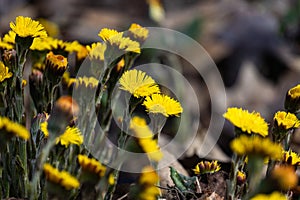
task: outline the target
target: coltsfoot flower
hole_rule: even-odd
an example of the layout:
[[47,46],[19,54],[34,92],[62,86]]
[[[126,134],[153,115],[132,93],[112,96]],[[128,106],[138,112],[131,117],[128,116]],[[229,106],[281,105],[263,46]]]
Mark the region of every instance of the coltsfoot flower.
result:
[[10,28],[20,37],[24,37],[22,38],[29,37],[35,38],[39,37],[44,38],[42,37],[47,37],[47,34],[42,24],[41,24],[37,21],[31,19],[30,17],[18,16],[15,21],[15,23],[13,22],[10,23]]
[[154,80],[144,72],[139,70],[133,69],[135,70],[129,70],[124,73],[121,77],[119,81],[120,81],[120,89],[127,91],[133,95],[138,98],[148,96],[154,93],[160,93],[160,90],[158,86]]
[[202,161],[197,164],[193,170],[195,174],[200,174],[213,173],[218,171],[222,168],[221,167],[218,163],[219,162],[215,160],[210,162],[208,161]]
[[94,43],[90,45],[87,45],[86,48],[89,54],[89,58],[93,59],[97,59],[103,61],[104,61],[104,54],[107,47],[105,43],[103,43],[97,42],[99,43]]
[[85,77],[80,77],[75,79],[75,78],[69,80],[68,86],[74,85],[75,88],[83,87],[88,88],[94,89],[98,87],[99,82],[96,78],[92,77],[88,77],[84,76]]
[[279,129],[288,130],[292,128],[298,128],[300,125],[300,121],[296,116],[295,114],[283,111],[279,111],[275,114],[274,119],[275,127]]
[[146,111],[150,113],[158,114],[159,113],[165,116],[166,117],[172,116],[173,115],[178,117],[183,111],[183,110],[179,102],[176,100],[166,95],[160,94],[152,94],[151,96],[147,96],[144,101],[143,104],[146,108]]
[[233,108],[228,108],[226,113],[224,113],[223,117],[228,120],[236,127],[249,134],[254,133],[258,134],[264,137],[268,135],[268,125],[258,112],[254,112],[250,113],[246,110],[244,110],[240,108],[232,107]]
[[149,34],[149,30],[139,25],[139,24],[134,23],[130,25],[129,32],[132,34],[134,39],[140,42],[142,42],[146,40]]
[[45,165],[44,163],[43,170],[44,171],[47,181],[59,185],[63,187],[67,190],[75,189],[79,188],[80,184],[78,180],[66,171],[60,171],[57,169],[51,166],[50,164],[46,163]]
[[54,52],[49,52],[46,57],[46,61],[45,72],[46,77],[51,81],[53,81],[56,85],[57,83],[57,81],[60,80],[60,79],[66,70],[68,65],[68,63],[67,58],[61,55],[56,55],[52,53]]
[[283,150],[281,145],[273,142],[268,138],[262,138],[261,136],[255,135],[249,136],[245,135],[241,135],[233,140],[230,145],[231,149],[236,153],[241,156],[244,155],[252,155],[264,158],[266,157],[272,159],[277,160],[281,158],[282,156],[282,150]]
[[288,198],[284,195],[281,193],[277,191],[274,192],[270,194],[258,194],[255,196],[250,199],[252,200],[288,200]]
[[9,68],[5,66],[3,62],[1,60],[0,62],[0,83],[4,81],[6,79],[8,79],[12,77],[13,75],[13,73],[11,72],[9,72]]
[[100,162],[93,158],[90,158],[85,155],[80,155],[82,154],[78,155],[78,161],[83,171],[86,171],[96,175],[100,177],[102,177],[104,176],[106,171],[106,167],[101,164]]
[[300,157],[297,153],[290,150],[291,151],[284,151],[283,154],[282,159],[280,161],[284,164],[286,164],[294,166],[299,166],[300,164]]
[[300,84],[297,85],[289,89],[286,95],[285,102],[285,109],[286,109],[290,112],[295,113],[299,111],[300,107]]
[[25,140],[28,140],[30,138],[30,134],[28,130],[23,126],[17,123],[10,120],[6,117],[0,117],[0,131],[6,132],[7,133],[12,135],[8,135],[8,137],[15,136],[19,137]]
[[108,41],[110,38],[115,36],[119,34],[120,34],[122,37],[123,33],[119,33],[118,31],[113,29],[104,28],[102,29],[101,30],[98,35],[103,41]]

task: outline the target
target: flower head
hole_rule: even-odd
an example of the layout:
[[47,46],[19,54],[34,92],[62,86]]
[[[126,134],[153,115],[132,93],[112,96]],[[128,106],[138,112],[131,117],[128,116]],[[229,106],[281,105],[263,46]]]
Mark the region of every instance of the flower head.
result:
[[246,174],[244,172],[240,171],[238,171],[237,175],[236,179],[237,177],[237,182],[238,184],[242,184],[246,182]]
[[155,200],[160,193],[159,187],[158,189],[155,185],[156,184],[157,184],[159,180],[158,174],[155,171],[151,166],[147,166],[142,169],[142,173],[139,179],[139,193],[137,199],[146,200]]
[[15,40],[16,34],[15,32],[10,30],[7,34],[4,35],[3,40],[3,41],[7,43],[15,45],[13,44],[15,44]]
[[298,85],[292,88],[288,91],[288,96],[289,96],[293,99],[299,98],[300,96],[300,84],[298,84]]
[[56,184],[57,184],[63,187],[67,190],[75,189],[79,188],[80,184],[78,180],[67,172],[68,171],[60,171],[57,169],[51,166],[51,165],[47,163],[43,165],[43,170],[46,176],[46,179],[50,182]]
[[0,83],[4,81],[6,79],[11,78],[13,74],[11,73],[13,72],[9,72],[9,68],[5,66],[3,62],[1,60],[0,63]]
[[116,35],[121,34],[121,35],[124,33],[119,33],[118,31],[113,29],[104,28],[102,29],[101,29],[98,35],[103,41],[107,41],[112,37]]
[[65,71],[66,71],[68,64],[67,58],[61,55],[56,55],[52,53],[54,52],[49,52],[46,57],[45,74],[46,78],[55,84],[57,84],[60,80]]
[[103,177],[106,171],[106,167],[101,164],[100,162],[93,158],[90,158],[84,155],[80,155],[82,154],[78,155],[78,161],[83,171],[85,171],[98,175],[99,177]]
[[207,161],[202,161],[197,164],[193,170],[195,174],[200,174],[213,173],[219,171],[221,168],[219,164],[218,165],[218,160],[217,162],[216,160],[211,162]]
[[250,133],[248,134],[254,133],[258,134],[264,137],[268,135],[268,125],[265,121],[260,115],[259,113],[255,112],[250,113],[246,110],[244,110],[240,108],[232,107],[234,108],[228,108],[227,112],[225,113],[224,113],[223,117],[230,121],[235,127],[239,128],[244,132]]
[[6,132],[11,135],[19,137],[25,140],[28,140],[30,138],[30,134],[28,130],[23,126],[17,123],[12,121],[5,117],[0,117],[0,130]]
[[299,111],[300,107],[300,84],[298,84],[298,85],[288,90],[287,95],[286,93],[285,104],[285,109],[286,109],[290,112],[294,113]]
[[293,128],[298,128],[300,125],[300,121],[296,116],[295,114],[283,111],[279,111],[275,114],[274,119],[274,120],[276,127],[286,130]]
[[297,153],[290,150],[291,151],[284,151],[283,154],[281,161],[282,163],[294,166],[300,166],[300,157]]
[[92,46],[87,45],[86,48],[89,54],[89,57],[92,59],[97,59],[103,61],[104,59],[104,55],[106,48],[106,44],[104,43],[97,42],[99,43],[94,43],[90,45]]
[[162,159],[163,155],[158,145],[157,140],[153,139],[153,134],[149,127],[147,126],[146,121],[142,118],[136,116],[131,120],[130,125],[130,129],[133,130],[134,134],[134,135],[137,139],[140,146],[143,150],[148,155],[151,160],[158,161]]
[[4,41],[0,38],[0,49],[5,49],[9,50],[13,49],[14,46],[11,44]]
[[153,94],[150,96],[146,97],[143,103],[143,104],[146,108],[146,111],[150,113],[159,113],[165,116],[166,117],[168,117],[172,115],[179,116],[179,114],[183,112],[183,110],[179,102],[170,97],[166,95],[158,94]]
[[268,157],[275,160],[280,159],[282,156],[282,148],[280,144],[274,143],[268,138],[263,138],[259,136],[255,135],[252,136],[242,135],[232,141],[230,145],[232,150],[239,155],[253,155],[263,157],[263,158]]
[[[83,137],[80,131],[77,127],[70,127],[68,126],[64,132],[63,134],[56,138],[56,144],[58,144],[59,143],[67,148],[70,144],[81,145],[83,142]],[[46,121],[42,123],[41,122],[40,128],[43,133],[44,133],[45,137],[49,137],[48,124],[48,122]]]
[[44,38],[42,37],[47,37],[47,34],[43,27],[38,21],[32,20],[32,19],[28,17],[18,16],[15,21],[15,23],[13,22],[10,23],[10,28],[20,37],[24,37],[22,38],[28,37],[32,37],[34,38],[39,37]]
[[274,192],[270,194],[258,194],[255,196],[250,199],[252,200],[288,200],[288,198],[284,195],[281,193],[277,191]]
[[99,83],[99,82],[96,78],[92,77],[88,77],[84,76],[85,77],[81,77],[74,79],[69,80],[68,86],[72,85],[72,83],[75,87],[76,88],[80,87],[91,88],[97,88]]
[[149,30],[139,25],[139,24],[134,23],[130,25],[129,32],[133,35],[134,39],[137,39],[139,41],[145,41],[148,36],[149,32]]
[[298,181],[298,178],[293,167],[291,166],[276,166],[271,173],[272,184],[273,183],[274,184],[281,190],[287,191],[293,188],[297,185]]
[[47,37],[48,38],[35,38],[33,41],[32,45],[30,47],[31,50],[42,51],[51,50],[52,48],[50,43],[49,40],[51,40],[51,39]]
[[139,70],[129,70],[124,73],[120,79],[120,89],[127,91],[133,95],[138,98],[148,96],[154,93],[160,93],[160,90],[158,86],[153,79],[144,72]]

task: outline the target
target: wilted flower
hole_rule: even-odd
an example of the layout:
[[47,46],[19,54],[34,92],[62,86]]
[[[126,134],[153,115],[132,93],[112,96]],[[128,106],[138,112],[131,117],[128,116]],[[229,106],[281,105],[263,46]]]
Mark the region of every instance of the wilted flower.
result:
[[241,131],[249,133],[249,134],[254,133],[258,134],[264,137],[268,135],[268,125],[258,112],[254,112],[250,113],[246,110],[244,110],[240,108],[233,107],[228,109],[226,113],[224,113],[223,117],[230,121],[234,126],[240,129],[241,129]]

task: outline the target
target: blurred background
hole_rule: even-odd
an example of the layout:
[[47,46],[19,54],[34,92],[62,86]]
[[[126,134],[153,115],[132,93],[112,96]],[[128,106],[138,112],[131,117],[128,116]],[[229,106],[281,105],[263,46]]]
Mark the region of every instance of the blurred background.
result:
[[[17,15],[30,16],[35,19],[46,20],[53,31],[52,35],[68,41],[77,40],[84,45],[99,40],[98,35],[99,30],[104,27],[116,29],[120,31],[125,30],[134,22],[146,27],[161,27],[173,29],[182,32],[199,42],[209,54],[216,64],[222,76],[226,89],[227,106],[233,106],[242,107],[251,111],[259,111],[271,125],[273,115],[277,110],[282,110],[286,91],[290,88],[300,83],[300,0],[177,0],[67,0],[0,0],[0,34],[1,38],[9,29],[9,22],[14,20]],[[201,157],[201,152],[197,152],[202,139],[201,133],[209,126],[210,110],[210,100],[206,86],[200,75],[196,73],[188,63],[176,58],[185,75],[201,99],[200,105],[201,113],[201,127],[198,138],[186,153],[185,157]],[[228,142],[233,138],[232,126],[226,122],[217,146],[207,157],[227,161],[231,153],[228,147]],[[172,56],[161,53],[156,55],[156,61],[166,64],[172,65]],[[294,137],[294,147],[296,151],[300,145],[300,132]],[[195,160],[190,164],[193,165],[199,160]],[[196,56],[197,52],[190,52]],[[164,131],[168,133],[168,128]]]

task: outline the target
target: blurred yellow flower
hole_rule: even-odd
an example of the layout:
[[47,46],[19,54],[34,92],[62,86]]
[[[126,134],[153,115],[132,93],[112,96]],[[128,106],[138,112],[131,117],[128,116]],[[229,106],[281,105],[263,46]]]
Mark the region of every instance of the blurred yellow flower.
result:
[[103,61],[104,59],[104,54],[106,49],[106,45],[107,44],[103,43],[97,42],[99,43],[94,43],[90,45],[87,45],[86,48],[89,54],[88,54],[91,59],[98,59]]
[[15,40],[16,34],[15,32],[10,30],[7,34],[4,35],[3,40],[4,42],[12,44],[15,44]]
[[166,95],[158,94],[152,94],[151,96],[147,96],[144,101],[143,104],[146,108],[146,111],[150,113],[159,113],[165,116],[166,117],[173,116],[171,115],[179,116],[179,114],[183,112],[183,110],[179,102],[170,97]]
[[244,132],[250,133],[248,134],[254,133],[258,134],[264,137],[268,135],[268,125],[258,112],[254,112],[250,113],[246,110],[244,110],[240,108],[233,107],[228,109],[226,113],[224,113],[223,117],[230,121],[233,125],[239,128]]
[[[68,126],[64,132],[63,134],[56,138],[56,144],[58,144],[59,143],[67,148],[70,144],[81,145],[83,142],[83,137],[80,131],[77,127],[70,127]],[[44,133],[45,137],[49,137],[48,124],[48,122],[47,121],[40,123],[40,130]]]
[[133,69],[135,70],[129,70],[124,73],[120,79],[120,89],[127,91],[133,95],[138,98],[148,96],[154,93],[160,93],[160,90],[158,86],[153,79],[144,72],[139,70]]
[[0,117],[0,131],[6,132],[15,136],[22,138],[22,139],[27,140],[30,138],[30,134],[28,130],[23,126],[17,123],[12,121],[6,117]]
[[159,176],[151,166],[147,166],[142,169],[142,173],[139,179],[139,183],[141,186],[141,190],[138,197],[142,200],[156,200],[160,192],[159,188],[154,185],[157,184],[159,180]]
[[43,170],[45,174],[47,180],[52,183],[57,184],[63,187],[67,190],[75,189],[79,188],[80,184],[78,180],[66,171],[60,171],[49,164],[47,163],[45,163],[43,167]]
[[293,99],[299,98],[300,96],[300,84],[298,84],[298,85],[292,88],[288,91],[288,96],[289,96]]
[[100,162],[93,158],[90,158],[85,155],[80,155],[82,154],[78,155],[78,161],[83,171],[86,171],[97,175],[101,177],[103,177],[104,176],[106,171],[106,167],[101,164]]
[[0,49],[5,49],[9,50],[13,49],[14,46],[11,44],[4,41],[0,38]]
[[290,150],[291,151],[284,151],[283,154],[281,161],[282,163],[294,166],[299,166],[300,164],[300,157],[297,153]]
[[279,111],[275,114],[274,119],[274,121],[276,126],[285,130],[286,130],[293,128],[298,128],[300,125],[300,121],[295,114],[283,111]]
[[146,121],[142,118],[136,116],[134,117],[133,117],[130,123],[130,127],[132,131],[133,129],[134,135],[137,139],[139,144],[145,153],[147,153],[147,154],[149,158],[150,159],[157,162],[162,159],[163,155],[158,145],[157,140],[153,139],[153,134],[149,127],[147,126]]
[[119,34],[122,36],[123,33],[119,33],[118,31],[113,29],[112,29],[105,28],[101,29],[98,35],[103,41],[107,41],[112,37]]
[[30,47],[31,50],[43,51],[50,50],[52,49],[51,45],[49,41],[50,40],[47,36],[47,38],[35,38],[33,41],[32,45]]
[[13,22],[10,23],[10,28],[20,37],[24,37],[22,38],[28,37],[32,37],[34,38],[39,37],[44,38],[42,37],[47,37],[47,34],[43,27],[38,21],[32,20],[32,19],[28,17],[18,16],[15,21],[15,23]]
[[268,138],[262,138],[261,136],[255,135],[250,136],[244,135],[242,135],[237,138],[234,139],[230,144],[231,149],[236,153],[239,155],[253,155],[263,157],[263,158],[268,157],[271,159],[277,160],[282,158],[282,150],[283,150],[281,145],[273,142]]
[[11,72],[9,72],[9,68],[5,66],[3,62],[1,60],[0,63],[0,83],[4,81],[4,80],[12,77],[13,75],[13,73]]
[[85,77],[80,77],[75,79],[75,78],[69,80],[68,86],[72,85],[72,84],[77,88],[81,86],[85,87],[86,88],[97,88],[99,83],[99,82],[96,78],[92,77],[88,77],[84,76]]
[[275,167],[271,173],[271,177],[272,183],[278,187],[279,187],[280,190],[287,191],[297,186],[298,181],[298,177],[293,166],[283,165],[279,166],[275,166]]
[[218,163],[219,162],[215,160],[210,162],[208,161],[202,161],[197,164],[193,170],[195,174],[200,174],[213,173],[218,171],[222,168],[221,167]]
[[288,200],[288,198],[283,194],[277,191],[274,192],[270,194],[258,194],[255,196],[250,199],[252,200]]
[[129,32],[133,34],[134,38],[137,39],[144,41],[148,37],[149,31],[149,30],[139,25],[139,24],[134,23],[132,24],[131,25],[129,29]]

